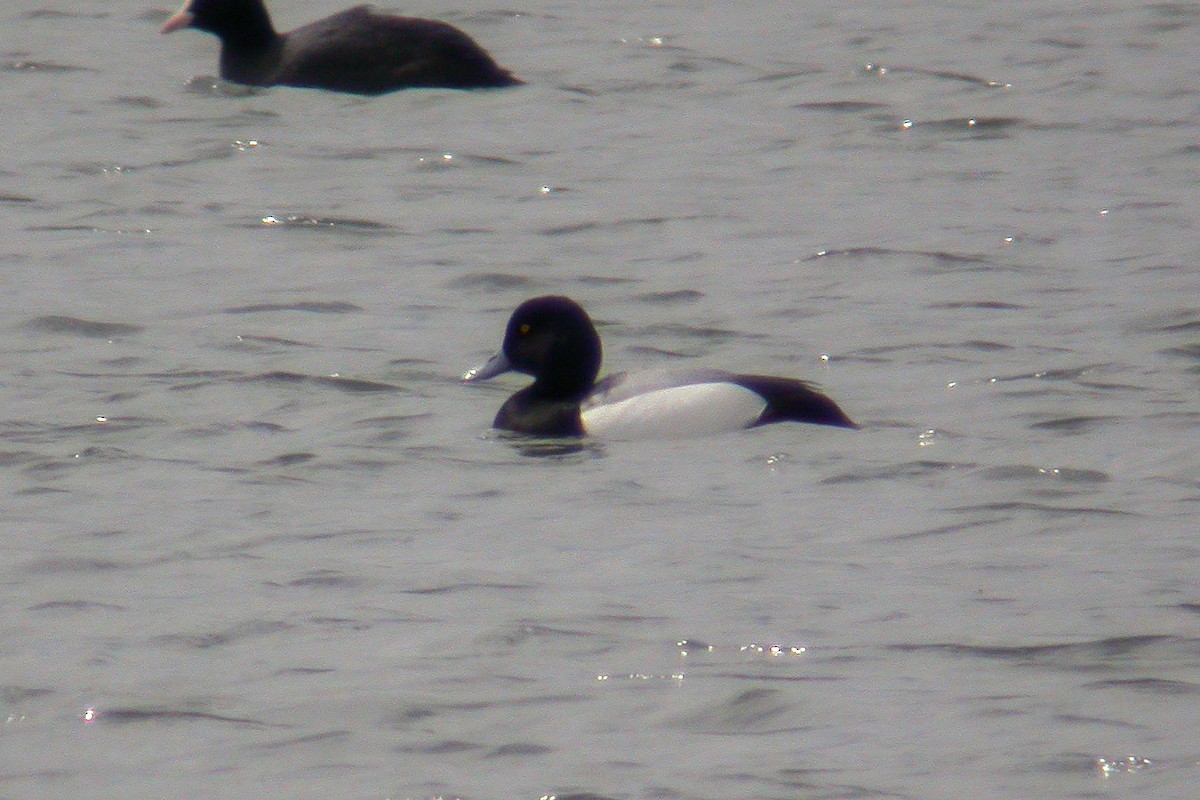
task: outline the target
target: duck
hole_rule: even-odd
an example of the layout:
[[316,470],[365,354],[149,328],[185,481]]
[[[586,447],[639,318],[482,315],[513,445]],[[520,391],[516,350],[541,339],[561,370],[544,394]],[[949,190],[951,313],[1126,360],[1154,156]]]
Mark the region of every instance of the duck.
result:
[[465,32],[443,21],[378,13],[367,5],[356,6],[282,34],[275,30],[263,0],[186,0],[180,9],[164,23],[159,32],[165,34],[187,28],[209,32],[221,39],[220,76],[226,81],[256,87],[282,86],[312,88],[363,95],[376,95],[408,88],[472,89],[514,86],[523,83],[502,67]]
[[493,420],[494,429],[542,437],[677,438],[707,435],[787,421],[854,429],[859,428],[836,403],[807,382],[792,378],[727,372],[716,369],[656,369],[612,374],[597,382],[602,360],[602,342],[589,315],[579,303],[566,296],[548,295],[525,300],[513,312],[506,327],[501,350],[487,362],[463,374],[463,382],[480,382],[513,370],[533,377],[533,382],[507,399]]

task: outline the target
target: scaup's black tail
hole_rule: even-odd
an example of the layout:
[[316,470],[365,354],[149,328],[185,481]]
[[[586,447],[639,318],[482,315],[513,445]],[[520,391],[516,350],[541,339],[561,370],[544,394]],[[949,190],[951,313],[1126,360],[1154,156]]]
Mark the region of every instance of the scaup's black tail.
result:
[[793,421],[855,429],[859,428],[832,399],[814,389],[804,381],[771,376],[740,375],[734,380],[740,385],[763,396],[768,403],[759,421],[759,425],[785,421]]

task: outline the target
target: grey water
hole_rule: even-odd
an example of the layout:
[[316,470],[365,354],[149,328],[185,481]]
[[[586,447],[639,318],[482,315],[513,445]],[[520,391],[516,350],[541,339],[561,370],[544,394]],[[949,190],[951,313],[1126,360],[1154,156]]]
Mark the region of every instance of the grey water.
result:
[[[413,3],[398,9],[462,26],[529,85],[501,92],[408,91],[370,99],[306,90],[239,91],[215,80],[217,41],[196,31],[158,37],[167,2],[11,0],[0,11],[0,330],[0,798],[1095,798],[1195,798],[1200,786],[1200,233],[1200,5],[1189,2],[862,3]],[[814,379],[862,425],[860,432],[784,424],[708,439],[550,446],[491,433],[492,414],[524,378],[464,386],[457,378],[496,349],[510,310],[544,292],[572,295],[598,319],[608,370],[700,365]],[[272,10],[285,30],[344,7],[330,0],[274,0]]]

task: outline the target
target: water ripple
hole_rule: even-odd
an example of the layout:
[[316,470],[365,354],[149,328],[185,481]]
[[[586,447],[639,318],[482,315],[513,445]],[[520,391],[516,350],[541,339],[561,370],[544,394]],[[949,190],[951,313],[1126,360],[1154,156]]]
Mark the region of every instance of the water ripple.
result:
[[343,314],[360,312],[364,309],[356,304],[340,301],[299,301],[287,303],[264,303],[228,308],[223,311],[228,314],[243,314],[266,313],[285,311],[297,311],[310,313],[331,314]]
[[873,246],[841,247],[839,248],[825,248],[802,260],[811,261],[832,258],[892,258],[897,257],[926,259],[939,268],[953,268],[964,271],[990,271],[1001,267],[991,258],[983,255],[936,250],[914,250],[896,249]]
[[276,724],[270,724],[258,719],[229,716],[207,712],[165,707],[143,706],[145,707],[119,707],[97,711],[93,720],[100,722],[106,722],[116,724],[134,724],[150,722],[216,722],[257,728],[278,727],[286,727]]
[[771,723],[787,718],[793,709],[793,701],[779,689],[758,687],[742,691],[730,698],[709,705],[702,709],[676,718],[672,726],[690,730],[698,730],[717,735],[764,735],[799,729],[793,726],[779,727]]
[[947,511],[958,513],[1022,511],[1033,511],[1052,517],[1065,517],[1085,515],[1120,517],[1135,517],[1140,515],[1119,509],[1084,506],[1059,506],[1027,501],[1002,501],[996,502],[946,508]]
[[370,219],[300,214],[288,214],[283,216],[267,215],[248,227],[258,227],[288,229],[324,229],[363,234],[380,234],[398,232],[394,225]]
[[1084,684],[1084,688],[1101,689],[1113,688],[1164,696],[1180,696],[1200,694],[1200,684],[1191,682],[1153,678],[1135,678],[1133,679],[1111,679],[1091,682]]
[[[1128,659],[1167,645],[1181,645],[1187,648],[1189,643],[1185,640],[1163,635],[1135,635],[1100,639],[1088,641],[1031,645],[1010,645],[996,646],[949,643],[937,644],[892,644],[889,649],[904,652],[936,651],[956,656],[973,657],[1015,662],[1025,666],[1036,666],[1085,672],[1108,669],[1116,663],[1123,663]],[[1196,645],[1192,641],[1191,650]]]
[[346,378],[339,376],[315,376],[286,371],[274,371],[266,373],[238,377],[237,382],[255,383],[306,384],[335,389],[346,392],[355,393],[393,392],[402,391],[401,387],[385,383],[360,379]]
[[61,315],[49,315],[35,318],[25,323],[24,327],[28,330],[36,332],[71,335],[87,338],[106,339],[134,335],[143,332],[144,326],[129,323],[96,321]]
[[0,62],[0,72],[37,73],[59,73],[96,72],[92,68],[75,65],[43,61],[22,59],[13,61]]
[[1022,480],[1035,480],[1042,481],[1050,479],[1071,484],[1102,484],[1113,480],[1109,474],[1098,470],[1057,467],[1046,467],[1034,465],[1017,464],[1013,465],[988,467],[979,473],[984,477],[999,481]]
[[1079,435],[1093,432],[1098,428],[1110,423],[1122,421],[1118,418],[1106,416],[1090,415],[1079,415],[1065,418],[1055,418],[1038,422],[1030,423],[1029,428],[1033,430],[1046,430],[1058,432],[1068,435]]
[[1004,90],[1012,88],[1012,84],[967,73],[955,71],[903,66],[893,67],[874,63],[865,65],[863,69],[865,73],[881,77],[896,74],[914,75],[942,80],[968,84],[983,88]]

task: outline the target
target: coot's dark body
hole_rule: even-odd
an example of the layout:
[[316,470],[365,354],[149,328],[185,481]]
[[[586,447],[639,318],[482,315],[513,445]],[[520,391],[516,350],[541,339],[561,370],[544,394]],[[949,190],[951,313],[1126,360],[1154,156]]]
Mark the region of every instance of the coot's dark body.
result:
[[367,95],[375,95],[407,88],[440,88],[467,89],[512,86],[521,83],[463,31],[441,21],[380,14],[363,4],[282,34],[275,31],[262,0],[189,0],[161,29],[165,34],[188,26],[215,34],[221,41],[220,74],[223,79],[246,85],[307,87]]

